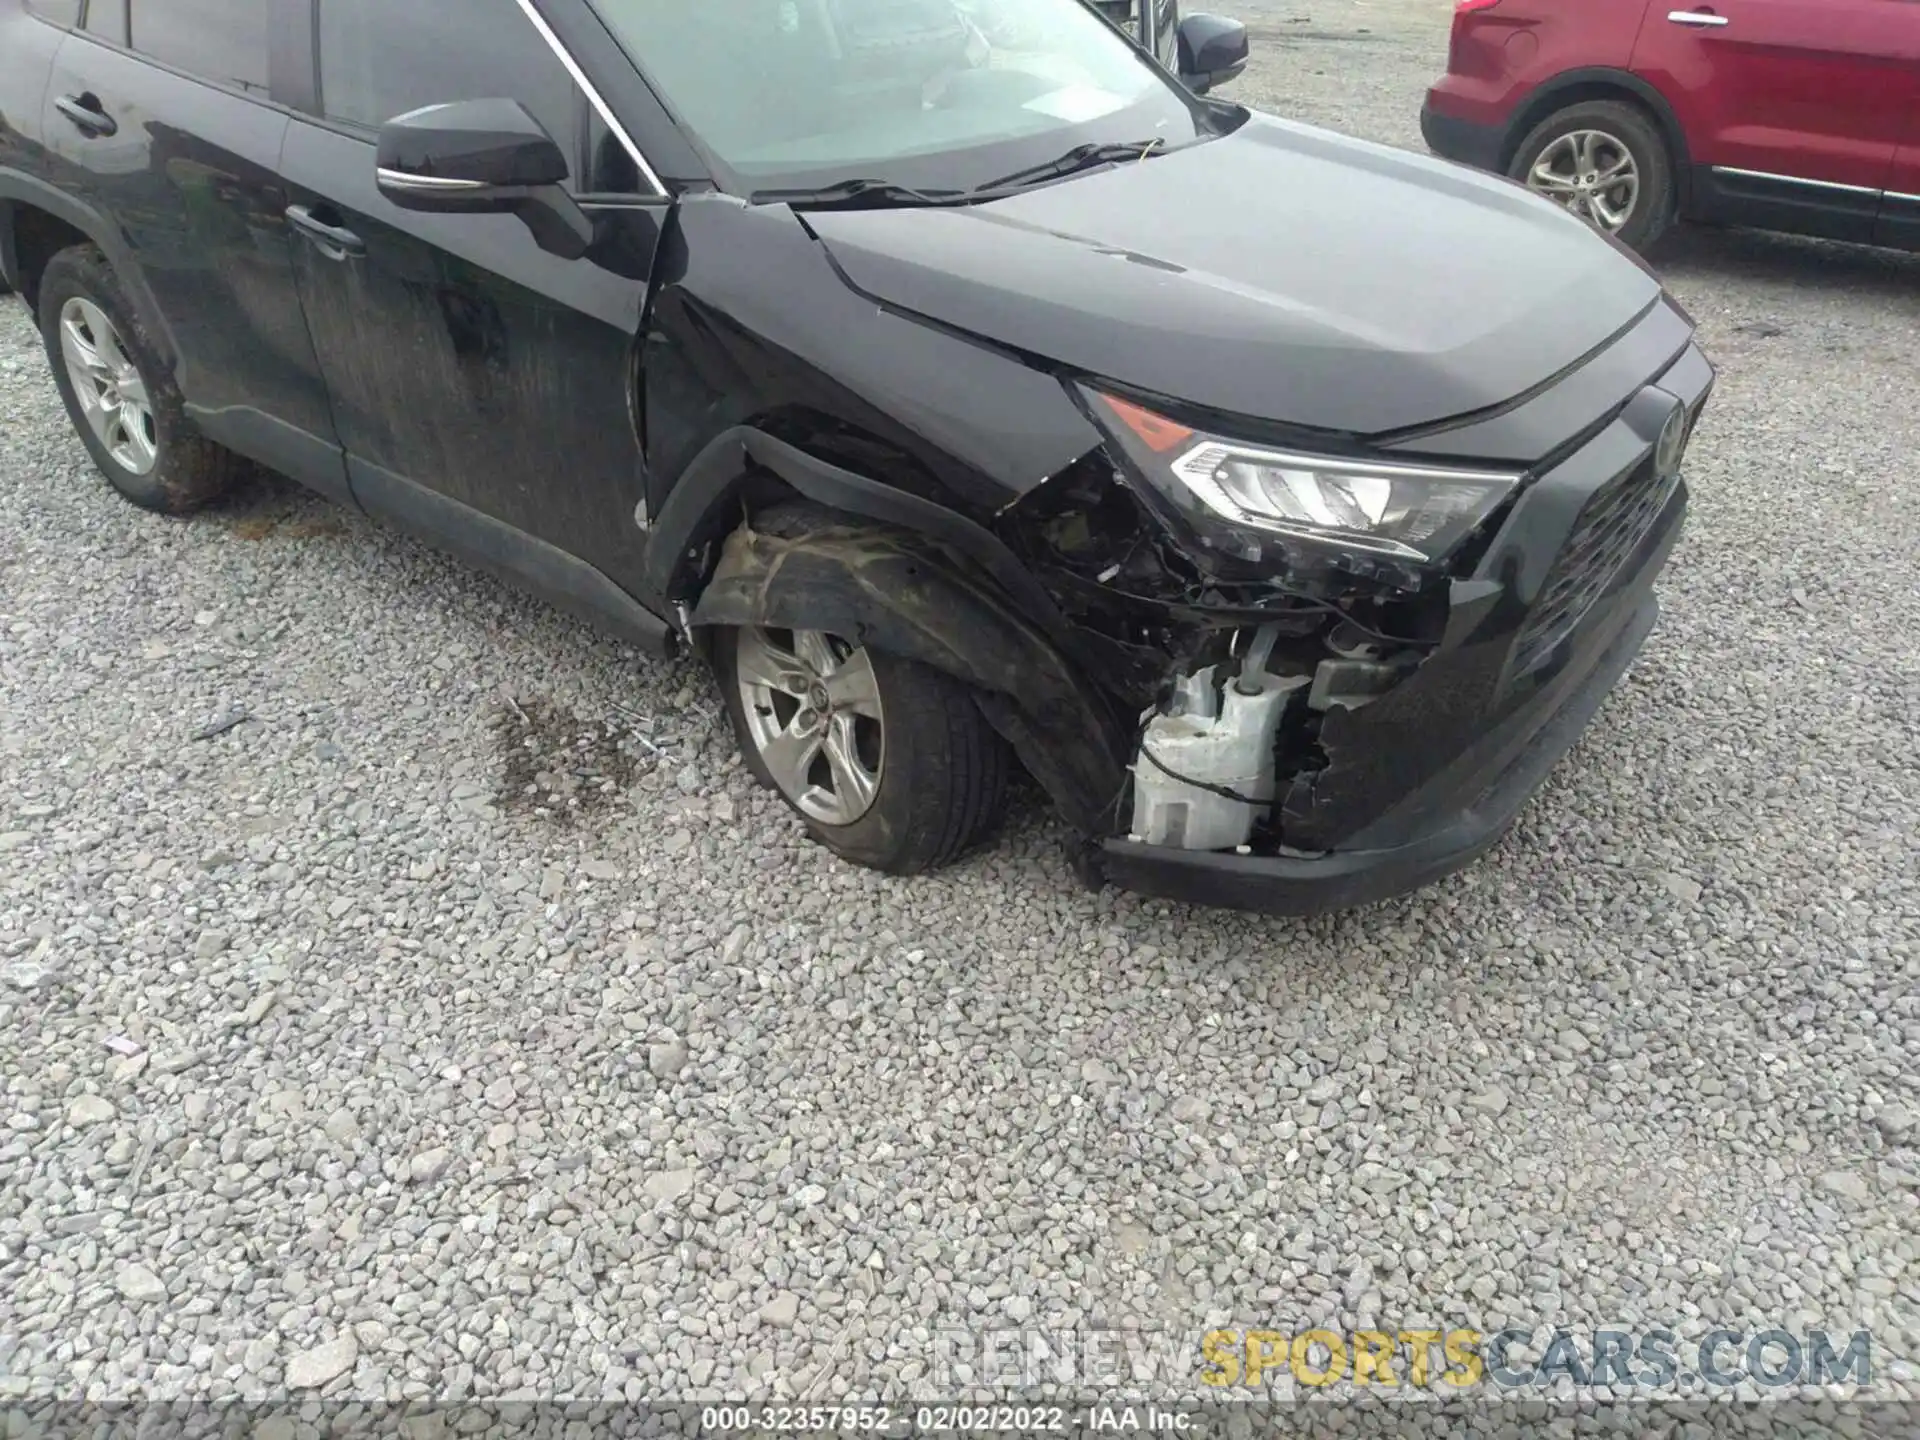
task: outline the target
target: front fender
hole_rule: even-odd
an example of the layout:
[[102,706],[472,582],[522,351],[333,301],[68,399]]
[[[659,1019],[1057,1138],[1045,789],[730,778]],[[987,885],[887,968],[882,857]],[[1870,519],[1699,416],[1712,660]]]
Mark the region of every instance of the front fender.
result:
[[985,713],[1070,823],[1087,834],[1107,834],[1125,783],[1127,742],[1107,705],[1078,676],[1041,630],[1020,616],[991,582],[960,569],[919,537],[864,525],[825,524],[794,535],[773,534],[748,522],[727,536],[714,572],[690,617],[692,627],[753,625],[824,630],[933,667],[968,683]]

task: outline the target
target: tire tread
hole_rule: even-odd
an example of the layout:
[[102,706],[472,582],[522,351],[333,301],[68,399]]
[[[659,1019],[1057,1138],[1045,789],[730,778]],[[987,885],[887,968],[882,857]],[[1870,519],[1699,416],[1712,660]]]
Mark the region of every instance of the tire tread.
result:
[[[873,809],[849,826],[830,827],[801,816],[815,838],[847,860],[891,875],[910,876],[948,866],[988,835],[1004,813],[1013,760],[1007,744],[983,714],[966,685],[941,671],[882,651],[870,651],[885,712],[889,750]],[[733,634],[716,636],[715,667],[743,757],[760,784],[781,793],[752,746],[733,674]]]

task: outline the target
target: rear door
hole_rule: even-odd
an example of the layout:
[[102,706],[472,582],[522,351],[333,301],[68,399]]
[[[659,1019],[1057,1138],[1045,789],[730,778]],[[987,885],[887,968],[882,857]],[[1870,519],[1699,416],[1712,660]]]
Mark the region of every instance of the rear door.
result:
[[343,499],[347,493],[324,388],[296,290],[277,167],[290,116],[272,97],[274,24],[268,0],[91,0],[84,30],[70,34],[57,55],[47,95],[46,123],[51,179],[113,225],[128,264],[138,267],[177,351],[177,376],[192,418],[210,437]]
[[[291,203],[303,218],[345,236],[346,245],[303,244],[297,262],[302,296],[329,387],[356,495],[366,507],[551,591],[528,567],[543,553],[520,542],[528,536],[584,561],[643,602],[636,510],[644,495],[644,475],[632,407],[636,344],[652,259],[670,204],[599,117],[552,44],[514,0],[313,0],[314,104],[292,125],[282,161]],[[509,214],[428,214],[394,207],[376,189],[376,133],[386,119],[431,104],[499,98],[518,100],[571,155],[575,196],[627,259],[620,272],[589,260],[565,260],[541,250],[524,224]]]
[[1920,0],[1655,0],[1643,23],[1633,68],[1668,97],[1686,135],[1702,217],[1750,223],[1856,240],[1869,239],[1920,80]]
[[14,231],[5,208],[11,199],[31,197],[46,171],[46,157],[40,143],[42,102],[56,53],[65,40],[64,28],[77,22],[79,5],[72,0],[64,4],[10,5],[0,0],[0,104],[5,104],[0,119],[0,296],[6,293],[6,268],[19,259],[9,252]]

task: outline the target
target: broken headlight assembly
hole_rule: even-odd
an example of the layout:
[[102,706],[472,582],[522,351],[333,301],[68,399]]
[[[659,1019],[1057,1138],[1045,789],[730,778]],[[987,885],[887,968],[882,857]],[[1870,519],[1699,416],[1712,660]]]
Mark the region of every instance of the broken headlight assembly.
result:
[[1522,472],[1422,465],[1331,456],[1211,434],[1103,392],[1088,390],[1093,409],[1162,498],[1169,500],[1208,547],[1246,562],[1273,561],[1283,554],[1294,563],[1320,563],[1413,587],[1438,568],[1504,503],[1523,479]]

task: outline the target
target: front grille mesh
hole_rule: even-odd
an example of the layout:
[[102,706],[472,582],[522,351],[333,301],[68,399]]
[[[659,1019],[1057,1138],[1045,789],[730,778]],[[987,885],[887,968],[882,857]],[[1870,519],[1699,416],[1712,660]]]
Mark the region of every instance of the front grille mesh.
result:
[[1583,620],[1651,529],[1672,492],[1674,481],[1657,476],[1651,455],[1642,462],[1598,491],[1585,506],[1514,646],[1513,673],[1520,676],[1540,667]]

